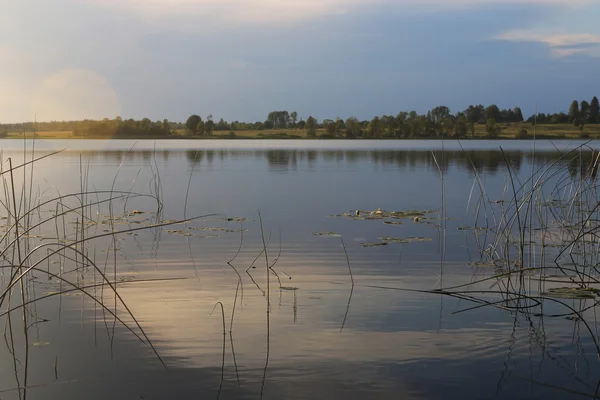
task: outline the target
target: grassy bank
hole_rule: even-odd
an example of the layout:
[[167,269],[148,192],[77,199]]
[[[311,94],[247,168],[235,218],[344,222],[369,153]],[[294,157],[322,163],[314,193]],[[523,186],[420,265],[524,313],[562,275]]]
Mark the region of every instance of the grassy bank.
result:
[[[231,131],[218,131],[209,136],[189,136],[182,130],[176,131],[174,135],[161,137],[154,136],[148,137],[135,136],[129,139],[226,139],[308,139],[305,129],[290,129],[245,130]],[[541,139],[545,138],[552,139],[573,139],[590,137],[591,138],[600,137],[600,124],[588,125],[581,129],[570,124],[538,124],[535,128],[535,137]],[[534,127],[529,123],[511,123],[509,124],[500,124],[501,131],[496,138],[501,139],[511,139],[520,138],[520,132],[527,131],[526,139],[534,139]],[[42,139],[79,139],[102,138],[77,135],[74,135],[72,131],[50,131],[48,132],[36,132],[36,137]],[[468,134],[464,139],[487,139],[486,125],[478,124],[475,128],[475,135]],[[325,129],[317,129],[317,139],[328,138],[345,138],[345,136],[333,137],[328,136]],[[23,138],[23,132],[8,132],[7,138]],[[424,137],[421,139],[435,139],[438,137]],[[27,137],[31,137],[34,133],[26,132]],[[404,139],[402,138],[394,138],[382,137],[382,139]],[[417,139],[410,137],[406,139]]]

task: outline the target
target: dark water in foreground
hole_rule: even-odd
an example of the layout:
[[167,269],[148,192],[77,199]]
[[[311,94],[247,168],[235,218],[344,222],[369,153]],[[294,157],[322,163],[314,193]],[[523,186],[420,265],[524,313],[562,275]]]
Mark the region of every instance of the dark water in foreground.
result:
[[[63,147],[68,150],[35,163],[34,172],[19,170],[14,177],[18,204],[23,185],[31,206],[20,204],[23,210],[58,196],[77,194],[42,206],[31,215],[31,225],[46,218],[51,220],[31,232],[21,252],[31,251],[30,264],[43,260],[27,278],[24,290],[28,300],[51,296],[29,304],[26,315],[29,347],[26,355],[21,309],[2,317],[4,338],[0,344],[0,399],[154,399],[177,398],[355,399],[408,398],[575,398],[592,397],[600,380],[599,361],[590,332],[577,318],[536,316],[487,306],[464,311],[477,305],[467,299],[390,288],[428,290],[474,282],[494,275],[494,269],[472,264],[491,239],[462,228],[473,225],[479,189],[473,189],[477,176],[491,201],[510,196],[506,160],[510,160],[516,178],[525,182],[532,172],[576,144],[537,142],[534,156],[532,142],[481,142],[463,144],[434,142],[178,141],[37,141],[35,151],[38,156]],[[65,250],[44,260],[58,240],[81,240],[81,232],[74,232],[85,221],[84,237],[92,238],[78,247],[89,259]],[[117,280],[116,289],[160,356],[134,335],[144,336],[109,287],[94,285],[102,281],[100,273]],[[15,164],[23,160],[23,142],[2,140],[3,166],[10,156]],[[110,190],[159,195],[164,207],[159,215],[155,199],[131,195],[100,204]],[[2,262],[0,289],[4,292],[16,257],[13,246]],[[419,211],[419,217],[378,219],[377,211]],[[55,295],[73,287],[43,272],[48,270],[85,289],[88,295],[76,291]],[[380,242],[382,237],[405,239],[405,243],[363,248],[364,243]],[[576,177],[581,169],[577,159],[565,164],[566,177]],[[593,332],[597,330],[594,308],[582,313]],[[208,215],[204,218],[159,228],[150,225]],[[574,308],[592,305],[594,300],[567,299]],[[354,281],[353,287],[340,236],[345,243]],[[258,211],[261,216],[268,255],[265,259]],[[493,280],[469,286],[472,291],[492,286]],[[561,314],[560,305],[549,303],[547,314]],[[17,287],[9,304],[19,305],[21,293]],[[360,219],[342,215],[356,209],[362,210]],[[530,276],[527,284],[537,285],[540,277]],[[134,333],[109,314],[112,310]],[[445,215],[440,170],[444,175]],[[224,306],[225,332],[220,305]]]

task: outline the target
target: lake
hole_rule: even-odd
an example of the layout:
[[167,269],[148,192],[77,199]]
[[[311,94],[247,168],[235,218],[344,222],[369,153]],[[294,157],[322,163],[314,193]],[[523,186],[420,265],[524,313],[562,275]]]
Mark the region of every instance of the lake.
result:
[[[594,397],[600,384],[596,311],[600,249],[595,233],[598,225],[597,146],[596,142],[502,141],[258,141],[226,140],[202,141],[2,140],[2,256],[0,312],[4,334],[0,349],[0,399],[90,399],[239,398],[290,399],[573,398]],[[15,166],[45,156],[10,173],[8,159]]]

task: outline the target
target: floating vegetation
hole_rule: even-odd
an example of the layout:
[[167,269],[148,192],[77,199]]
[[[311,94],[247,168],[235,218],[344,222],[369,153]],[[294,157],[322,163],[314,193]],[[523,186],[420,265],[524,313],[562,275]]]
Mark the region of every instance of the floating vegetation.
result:
[[365,243],[361,243],[361,246],[364,247],[368,248],[371,247],[386,246],[389,244],[386,242],[367,242]]
[[557,288],[552,288],[542,294],[549,297],[563,298],[574,299],[594,299],[600,292],[600,290],[595,288],[589,287],[561,287]]
[[199,237],[202,239],[211,238],[217,238],[220,236],[216,235],[203,235]]
[[242,222],[247,220],[247,218],[243,217],[236,217],[232,218],[227,218],[226,220],[231,222],[232,221],[238,222]]
[[340,237],[341,235],[335,232],[313,232],[312,234],[316,236],[325,236],[336,237]]
[[421,242],[425,242],[433,240],[431,238],[421,237],[409,237],[405,238],[397,237],[379,237],[378,239],[384,242],[391,243],[402,243]]
[[51,344],[51,342],[47,342],[39,341],[40,342],[35,342],[31,344],[31,347],[39,347],[46,346]]
[[282,290],[291,291],[295,291],[299,289],[298,287],[291,287],[285,286],[281,286],[280,289]]
[[393,225],[403,225],[403,222],[399,221],[383,221],[384,224]]
[[193,236],[193,233],[189,232],[185,230],[165,230],[167,233],[175,235],[188,236]]
[[424,217],[429,214],[437,213],[437,210],[418,210],[396,211],[388,211],[379,209],[374,211],[365,210],[349,211],[341,215],[339,214],[329,215],[332,217],[351,217],[357,219],[369,217],[391,218],[398,219],[411,219],[417,216],[420,217]]

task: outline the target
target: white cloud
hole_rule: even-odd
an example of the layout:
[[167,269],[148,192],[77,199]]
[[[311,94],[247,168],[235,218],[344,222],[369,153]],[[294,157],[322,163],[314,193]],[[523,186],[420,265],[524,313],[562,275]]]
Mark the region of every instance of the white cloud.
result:
[[591,56],[600,57],[600,34],[586,33],[546,33],[537,31],[519,30],[508,31],[496,36],[494,39],[517,42],[531,42],[544,44],[549,47],[552,53],[556,57],[567,57],[579,54],[586,54]]
[[[85,0],[99,6],[120,8],[130,10],[143,17],[153,19],[161,19],[174,15],[182,15],[190,17],[208,16],[214,19],[227,22],[286,23],[312,17],[341,15],[360,10],[371,10],[375,7],[388,7],[398,9],[408,9],[432,11],[444,10],[450,8],[470,6],[509,5],[533,5],[560,6],[572,8],[593,4],[593,0],[298,0],[294,1],[286,0]],[[209,21],[197,20],[200,25]]]

